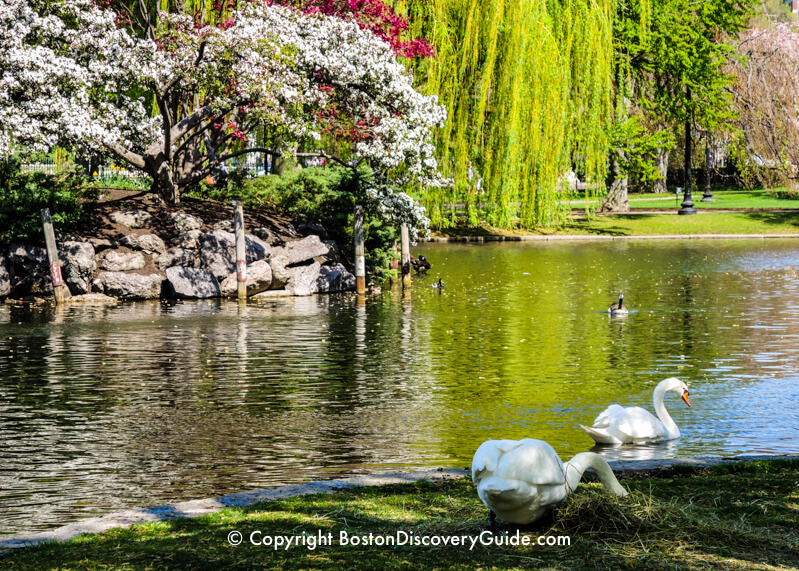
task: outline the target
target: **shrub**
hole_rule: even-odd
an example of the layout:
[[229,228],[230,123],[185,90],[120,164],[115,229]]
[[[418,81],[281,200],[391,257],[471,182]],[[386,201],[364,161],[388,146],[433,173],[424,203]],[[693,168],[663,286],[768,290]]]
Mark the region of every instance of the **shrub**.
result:
[[772,188],[767,191],[768,194],[777,198],[782,199],[799,199],[799,188],[791,186],[792,187],[782,187]]
[[42,208],[49,207],[56,231],[62,231],[85,221],[89,214],[83,201],[97,199],[97,190],[86,188],[87,178],[78,168],[71,167],[57,174],[50,174],[42,172],[22,173],[18,159],[13,157],[0,161],[0,244],[6,244],[16,240],[39,240],[43,237],[40,212]]

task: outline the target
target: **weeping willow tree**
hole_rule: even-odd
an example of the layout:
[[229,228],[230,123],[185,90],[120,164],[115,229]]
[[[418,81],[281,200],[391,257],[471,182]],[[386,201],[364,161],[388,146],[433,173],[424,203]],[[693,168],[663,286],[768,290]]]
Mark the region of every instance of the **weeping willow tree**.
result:
[[[424,92],[438,94],[448,110],[448,120],[438,139],[442,170],[456,181],[450,189],[429,189],[419,194],[436,226],[446,226],[454,221],[454,203],[463,203],[471,215],[481,202],[487,223],[497,226],[547,226],[564,222],[569,213],[570,189],[564,174],[574,168],[587,183],[587,199],[597,199],[605,189],[611,126],[614,119],[614,78],[619,68],[614,58],[613,29],[616,0],[499,0],[493,3],[474,0],[400,0],[394,4],[398,12],[407,14],[411,24],[410,34],[426,37],[436,47],[436,57],[420,64],[416,78]],[[469,164],[476,166],[477,173],[469,179]],[[478,178],[482,178],[482,191],[475,189]]]

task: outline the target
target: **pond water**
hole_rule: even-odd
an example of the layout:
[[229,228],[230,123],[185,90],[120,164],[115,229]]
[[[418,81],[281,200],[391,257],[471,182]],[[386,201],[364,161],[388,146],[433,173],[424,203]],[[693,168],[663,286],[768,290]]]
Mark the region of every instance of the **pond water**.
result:
[[[240,304],[234,302],[132,303],[103,307],[25,308],[0,305],[0,538],[38,531],[123,507],[146,506],[262,487],[379,471],[468,466],[475,448],[485,439],[534,437],[549,441],[564,458],[591,448],[593,443],[580,428],[612,402],[651,408],[652,389],[661,379],[677,375],[691,385],[691,410],[672,394],[665,402],[684,434],[680,440],[662,446],[607,448],[600,452],[611,458],[799,452],[799,240],[772,240],[454,245],[427,245],[419,248],[434,265],[428,277],[416,280],[409,296],[396,289],[362,300],[347,294]],[[632,312],[625,318],[610,318],[605,311],[622,290]],[[430,287],[440,276],[447,287],[443,292]]]

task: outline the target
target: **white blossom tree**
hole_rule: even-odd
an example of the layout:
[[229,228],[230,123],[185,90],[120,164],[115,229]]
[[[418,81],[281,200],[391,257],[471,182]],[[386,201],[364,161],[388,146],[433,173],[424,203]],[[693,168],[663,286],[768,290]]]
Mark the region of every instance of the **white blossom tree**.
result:
[[70,144],[106,151],[151,175],[154,189],[170,203],[178,203],[181,193],[227,160],[246,153],[267,151],[247,144],[256,128],[266,127],[282,141],[318,140],[323,132],[348,136],[356,154],[377,173],[377,182],[370,194],[388,216],[415,224],[424,216],[409,197],[394,190],[411,179],[422,184],[442,184],[431,142],[432,130],[444,123],[446,110],[434,98],[414,91],[411,77],[388,44],[354,22],[274,5],[262,0],[243,2],[227,21],[217,25],[202,24],[183,14],[159,13],[155,30],[144,37],[133,36],[119,21],[119,15],[88,0],[4,0],[0,7],[0,155],[8,154],[16,144],[35,150]]

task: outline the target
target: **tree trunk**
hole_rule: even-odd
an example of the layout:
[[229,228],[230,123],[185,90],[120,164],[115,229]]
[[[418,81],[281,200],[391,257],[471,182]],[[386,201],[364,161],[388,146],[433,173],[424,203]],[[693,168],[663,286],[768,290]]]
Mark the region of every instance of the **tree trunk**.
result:
[[611,151],[610,172],[606,183],[608,187],[608,192],[601,204],[599,210],[602,212],[629,212],[628,189],[628,176],[623,172],[615,151]]
[[167,160],[160,154],[148,161],[146,172],[152,176],[153,180],[152,190],[162,197],[166,203],[173,205],[178,204],[180,200],[180,190],[176,184],[174,174]]
[[668,167],[669,149],[658,149],[656,160],[656,166],[660,173],[660,178],[653,183],[653,191],[656,193],[668,193],[666,182]]

